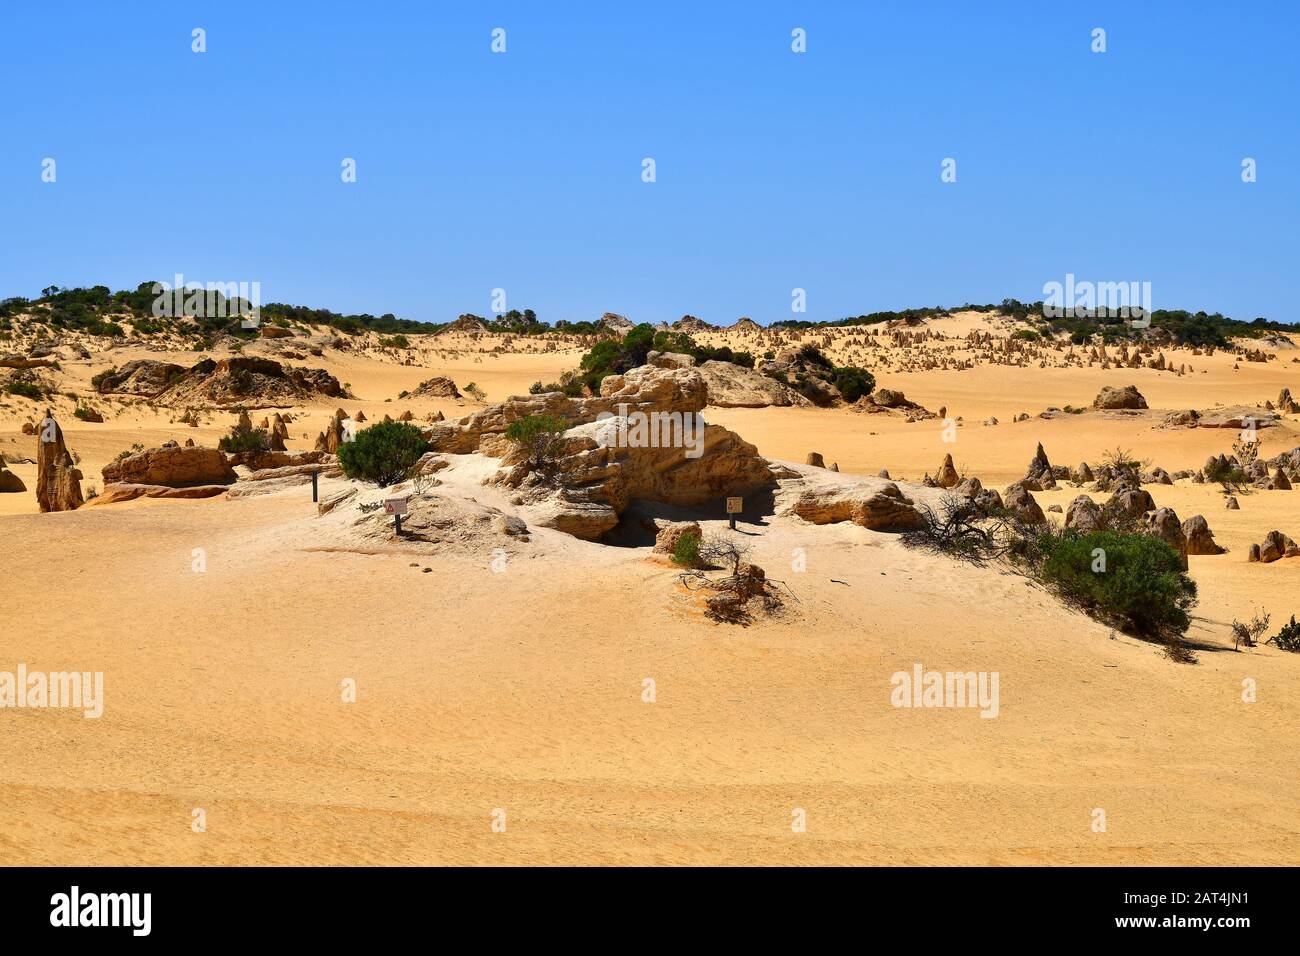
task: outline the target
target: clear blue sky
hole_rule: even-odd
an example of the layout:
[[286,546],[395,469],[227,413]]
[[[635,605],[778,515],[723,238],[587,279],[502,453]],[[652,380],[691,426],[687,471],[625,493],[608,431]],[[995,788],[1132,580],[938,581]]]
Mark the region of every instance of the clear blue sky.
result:
[[[155,278],[261,282],[263,300],[444,322],[465,311],[489,315],[493,287],[547,321],[593,319],[608,310],[653,323],[690,313],[712,322],[789,319],[791,288],[805,288],[811,320],[905,307],[1038,298],[1048,280],[1151,281],[1155,308],[1203,308],[1241,318],[1300,319],[1300,3],[1156,2],[479,3],[5,2],[0,7],[0,296],[37,294],[46,284],[127,287]],[[358,183],[340,182],[342,158],[357,159]],[[1241,183],[1242,158],[1258,160],[1258,183]],[[792,28],[806,28],[808,53],[791,53]],[[207,29],[207,53],[191,53],[192,28]],[[1092,28],[1107,30],[1107,53],[1090,52]],[[957,159],[957,183],[939,181],[944,157]],[[490,52],[492,28],[506,29],[507,53]],[[41,183],[43,158],[57,160],[57,183]],[[641,160],[656,159],[657,183],[641,182]]]

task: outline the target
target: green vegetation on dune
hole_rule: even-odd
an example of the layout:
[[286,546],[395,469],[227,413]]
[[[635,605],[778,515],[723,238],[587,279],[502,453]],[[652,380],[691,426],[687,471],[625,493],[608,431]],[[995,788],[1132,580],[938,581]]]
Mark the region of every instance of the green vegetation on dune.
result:
[[[1007,298],[996,304],[967,304],[947,308],[939,306],[869,313],[828,321],[786,319],[771,323],[773,329],[802,330],[900,323],[909,325],[960,311],[996,313],[1033,325],[1039,333],[1068,335],[1079,344],[1098,334],[1108,341],[1157,337],[1188,346],[1227,346],[1233,337],[1257,338],[1270,332],[1294,332],[1296,326],[1260,317],[1248,322],[1213,313],[1157,309],[1152,312],[1150,328],[1140,329],[1118,316],[1044,318],[1042,301],[1028,302]],[[128,325],[137,335],[179,334],[208,336],[222,331],[247,338],[257,334],[232,322],[233,304],[218,292],[204,293],[219,309],[205,309],[217,315],[155,316],[155,281],[140,283],[134,290],[112,291],[103,284],[85,288],[46,287],[38,298],[12,297],[0,300],[0,331],[11,329],[13,319],[27,314],[57,330],[80,331],[103,337],[125,337]],[[390,312],[381,315],[340,313],[329,309],[279,303],[261,305],[262,323],[277,326],[309,325],[329,327],[350,335],[373,332],[400,340],[401,333],[432,334],[447,328],[452,322],[436,323],[399,318]],[[465,312],[456,321],[479,325],[491,332],[530,336],[554,333],[614,337],[599,321],[541,321],[532,309],[513,309],[491,319]],[[627,334],[649,335],[652,348],[664,351],[685,351],[702,361],[717,359],[752,368],[752,355],[697,345],[686,332],[656,332],[644,322]],[[1031,328],[1015,333],[1021,338],[1030,338]],[[615,355],[608,354],[609,364],[618,364]]]

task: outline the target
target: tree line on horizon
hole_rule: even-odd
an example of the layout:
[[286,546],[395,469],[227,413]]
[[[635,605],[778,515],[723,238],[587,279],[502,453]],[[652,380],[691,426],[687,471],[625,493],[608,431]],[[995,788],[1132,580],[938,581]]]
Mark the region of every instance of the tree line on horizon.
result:
[[[137,334],[148,335],[176,331],[175,320],[153,315],[155,282],[143,282],[133,290],[111,291],[106,285],[72,288],[46,287],[38,298],[12,297],[0,300],[0,332],[10,330],[14,317],[40,309],[48,312],[47,323],[53,327],[103,336],[122,337],[127,333],[121,322],[128,322]],[[1067,333],[1074,344],[1084,344],[1099,334],[1105,342],[1141,338],[1146,330],[1135,328],[1124,318],[1103,316],[1044,318],[1042,301],[1026,303],[1010,297],[999,303],[878,311],[831,321],[787,319],[772,322],[767,328],[797,331],[899,323],[914,325],[926,319],[961,311],[1000,313],[1038,327],[1044,333]],[[1150,325],[1179,345],[1224,347],[1231,337],[1258,337],[1266,333],[1296,331],[1296,325],[1259,317],[1249,322],[1203,311],[1153,310]],[[367,331],[396,336],[401,333],[432,334],[448,328],[453,322],[435,323],[399,318],[390,312],[382,315],[339,313],[329,309],[269,302],[261,307],[262,322],[286,328],[295,323],[331,327],[344,334],[357,335]],[[597,320],[543,322],[532,309],[512,310],[491,318],[465,312],[454,321],[480,325],[487,331],[523,335],[558,333],[570,335],[602,335],[610,331]],[[226,316],[187,315],[201,336],[224,332],[251,337],[257,333],[233,327]]]

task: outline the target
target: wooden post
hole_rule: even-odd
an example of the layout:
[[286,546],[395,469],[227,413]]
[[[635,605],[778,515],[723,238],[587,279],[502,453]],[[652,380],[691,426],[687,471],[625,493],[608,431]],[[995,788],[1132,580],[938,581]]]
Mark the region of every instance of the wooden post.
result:
[[407,498],[391,498],[384,501],[384,510],[386,514],[392,514],[395,520],[394,527],[396,537],[401,535],[401,526],[402,516],[407,513]]
[[312,502],[318,502],[318,480],[319,472],[314,470],[311,474],[312,494]]

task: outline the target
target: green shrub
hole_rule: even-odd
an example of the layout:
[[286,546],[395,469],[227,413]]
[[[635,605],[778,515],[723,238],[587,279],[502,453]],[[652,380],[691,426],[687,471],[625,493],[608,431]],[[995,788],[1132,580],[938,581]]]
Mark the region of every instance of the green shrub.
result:
[[688,532],[680,535],[675,542],[672,558],[673,563],[683,567],[696,568],[701,564],[700,552],[701,546],[701,540],[698,535]]
[[861,397],[870,394],[874,389],[876,383],[873,375],[867,370],[859,367],[845,366],[836,369],[834,383],[842,395],[844,401],[851,403],[855,402]]
[[1206,481],[1220,484],[1223,488],[1225,493],[1240,490],[1250,481],[1249,477],[1245,471],[1230,461],[1223,461],[1216,458],[1211,462],[1207,463],[1204,474]]
[[35,383],[27,381],[17,380],[10,382],[7,387],[7,392],[12,395],[22,396],[35,400],[39,400],[44,397],[44,393],[41,387]]
[[347,478],[371,482],[383,488],[406,479],[414,466],[429,447],[417,426],[402,422],[388,422],[374,425],[359,432],[353,441],[342,443],[338,450],[339,463]]
[[1270,639],[1269,643],[1274,643],[1282,650],[1294,653],[1300,653],[1300,624],[1297,624],[1296,617],[1292,615],[1288,624],[1282,627],[1278,634]]
[[236,430],[219,440],[218,449],[223,452],[233,453],[266,451],[269,447],[269,437],[267,431],[263,429],[257,428],[246,430]]
[[[1179,556],[1165,543],[1149,535],[1099,531],[1081,534],[1072,529],[1041,532],[1035,541],[1041,558],[1040,579],[1063,599],[1095,617],[1147,637],[1175,638],[1185,633],[1190,624],[1188,610],[1196,604],[1197,585],[1182,571]],[[1104,570],[1092,570],[1099,564],[1098,553],[1104,557]]]
[[569,426],[565,420],[556,416],[544,414],[525,416],[509,424],[505,433],[506,438],[517,446],[524,455],[527,462],[534,468],[544,468],[552,464],[558,455],[563,441],[563,433]]

